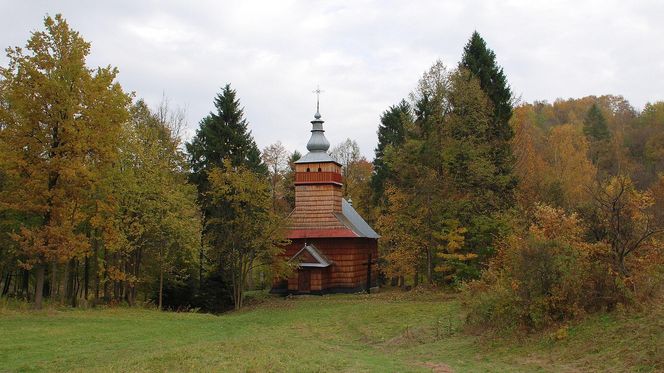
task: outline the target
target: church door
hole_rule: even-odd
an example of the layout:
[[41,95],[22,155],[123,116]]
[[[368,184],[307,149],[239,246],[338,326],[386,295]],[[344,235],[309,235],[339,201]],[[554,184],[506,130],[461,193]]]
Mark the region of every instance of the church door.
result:
[[309,270],[300,270],[298,274],[298,291],[301,292],[310,292],[311,276],[311,271]]

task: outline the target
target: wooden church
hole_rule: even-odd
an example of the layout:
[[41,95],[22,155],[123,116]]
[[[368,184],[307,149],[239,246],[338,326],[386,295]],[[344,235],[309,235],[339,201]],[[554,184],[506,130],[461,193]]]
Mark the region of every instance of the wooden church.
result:
[[343,179],[340,165],[327,152],[330,145],[324,134],[323,123],[317,104],[317,111],[312,122],[311,137],[307,145],[308,153],[295,163],[295,207],[289,216],[288,238],[292,241],[285,251],[286,258],[297,265],[297,270],[290,278],[276,280],[271,292],[289,294],[318,294],[343,292],[347,293],[364,291],[377,285],[377,241],[379,236],[355,210],[350,202],[344,199],[342,193]]

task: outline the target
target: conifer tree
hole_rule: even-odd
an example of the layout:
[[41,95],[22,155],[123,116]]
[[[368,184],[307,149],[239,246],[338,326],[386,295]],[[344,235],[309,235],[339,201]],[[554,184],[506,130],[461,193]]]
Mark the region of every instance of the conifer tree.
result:
[[[236,96],[236,91],[231,88],[230,84],[226,84],[219,94],[214,99],[215,110],[201,120],[200,127],[191,142],[186,144],[190,159],[191,171],[190,180],[198,187],[199,202],[203,216],[203,236],[209,236],[212,227],[211,222],[219,220],[232,219],[229,202],[221,199],[214,199],[209,195],[210,189],[208,174],[214,169],[220,169],[227,172],[226,167],[238,168],[259,174],[267,178],[267,167],[262,163],[260,152],[248,128],[248,123],[244,117],[244,113]],[[203,265],[202,258],[205,256],[201,250],[200,256],[201,260],[199,272],[202,273]],[[222,263],[216,263],[218,268]]]
[[479,80],[481,88],[488,97],[493,105],[493,113],[488,132],[489,140],[492,147],[492,161],[496,169],[497,176],[506,178],[505,189],[501,193],[505,202],[510,202],[513,190],[516,184],[516,179],[511,175],[514,162],[511,152],[510,142],[514,135],[513,131],[509,123],[513,111],[512,94],[502,67],[498,66],[495,53],[487,47],[486,43],[476,30],[464,48],[464,52],[460,66],[468,70]]
[[186,145],[190,158],[194,180],[200,186],[206,172],[209,168],[222,165],[224,159],[228,159],[234,167],[242,165],[254,171],[266,173],[267,169],[261,162],[260,152],[248,128],[248,123],[244,117],[244,112],[240,105],[239,99],[236,98],[236,91],[231,88],[230,84],[226,84],[222,90],[214,99],[215,110],[201,120],[200,127],[191,142]]
[[378,133],[378,144],[375,150],[375,157],[373,163],[374,171],[371,178],[371,185],[374,204],[383,199],[386,180],[389,179],[391,172],[388,165],[384,159],[385,151],[388,146],[400,146],[405,140],[405,123],[409,123],[413,121],[411,107],[405,100],[401,100],[398,104],[391,106],[381,115]]
[[583,131],[589,141],[593,142],[596,141],[608,140],[611,136],[607,126],[607,122],[599,107],[596,103],[593,103],[586,115],[583,122]]
[[200,127],[191,142],[185,145],[190,157],[191,173],[191,181],[197,185],[205,219],[211,213],[210,206],[205,200],[205,194],[208,189],[207,174],[213,167],[222,167],[226,159],[234,167],[242,166],[252,171],[267,175],[267,169],[261,160],[260,152],[252,136],[239,101],[236,97],[236,92],[228,83],[214,99],[215,110],[201,120]]
[[[501,237],[502,225],[497,213],[504,206],[503,199],[507,178],[498,174],[492,159],[491,127],[493,108],[478,79],[464,69],[450,71],[439,61],[426,72],[411,96],[414,103],[415,120],[405,126],[405,141],[397,147],[388,147],[384,158],[392,173],[387,183],[392,197],[398,195],[402,205],[414,212],[403,219],[419,220],[417,264],[413,272],[414,284],[423,273],[429,283],[434,281],[434,277],[444,276],[445,281],[453,281],[478,275],[481,267],[494,252],[497,237]],[[389,206],[397,200],[389,200],[383,215],[378,219],[383,230],[397,220],[395,209]]]

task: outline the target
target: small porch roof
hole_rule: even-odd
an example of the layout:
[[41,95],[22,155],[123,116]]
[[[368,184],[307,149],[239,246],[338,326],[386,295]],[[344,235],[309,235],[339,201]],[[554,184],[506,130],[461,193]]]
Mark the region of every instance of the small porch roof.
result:
[[299,267],[308,268],[323,268],[328,267],[333,264],[329,259],[324,256],[314,245],[310,244],[306,244],[288,261],[295,261],[299,257],[304,255],[314,260],[313,261],[301,262],[299,263]]

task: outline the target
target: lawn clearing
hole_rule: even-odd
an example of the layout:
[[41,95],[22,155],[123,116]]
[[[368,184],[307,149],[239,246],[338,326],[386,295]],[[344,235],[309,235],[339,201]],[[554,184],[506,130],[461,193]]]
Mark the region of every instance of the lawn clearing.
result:
[[461,332],[460,303],[452,297],[440,293],[414,296],[395,292],[371,295],[340,295],[291,299],[280,298],[270,299],[248,310],[217,316],[200,314],[159,312],[151,310],[118,308],[111,309],[26,312],[0,310],[0,371],[342,371],[431,371],[446,372],[523,371],[638,371],[651,372],[663,369],[664,339],[664,311],[661,306],[648,313],[630,317],[600,315],[570,328],[565,339],[559,340],[543,335],[524,342],[485,340]]

